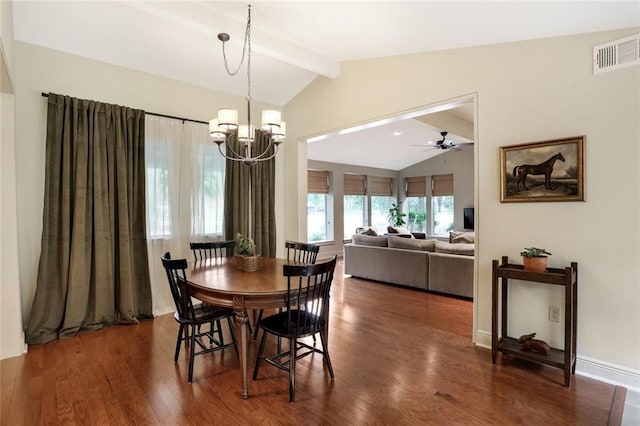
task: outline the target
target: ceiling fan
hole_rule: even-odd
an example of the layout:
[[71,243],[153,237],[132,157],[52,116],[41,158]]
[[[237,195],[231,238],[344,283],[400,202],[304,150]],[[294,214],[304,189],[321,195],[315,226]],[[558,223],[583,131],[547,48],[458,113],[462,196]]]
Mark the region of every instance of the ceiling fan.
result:
[[461,150],[461,148],[457,147],[452,139],[447,139],[446,137],[448,133],[447,131],[443,131],[439,133],[442,137],[442,139],[435,141],[428,141],[426,145],[424,144],[417,144],[411,146],[427,147],[427,149],[422,151],[437,149],[446,150],[450,149],[457,150]]

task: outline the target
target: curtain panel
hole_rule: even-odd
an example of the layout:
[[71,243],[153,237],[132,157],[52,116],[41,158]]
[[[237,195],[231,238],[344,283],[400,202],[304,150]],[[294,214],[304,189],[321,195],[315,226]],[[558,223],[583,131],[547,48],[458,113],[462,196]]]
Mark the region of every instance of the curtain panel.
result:
[[145,120],[145,141],[147,180],[147,227],[149,262],[152,290],[154,315],[161,315],[176,310],[167,281],[166,272],[160,259],[163,253],[170,252],[173,258],[192,258],[189,248],[189,241],[210,241],[223,239],[223,231],[225,160],[219,153],[215,144],[211,142],[207,124],[151,115],[147,114]]
[[26,343],[35,344],[75,335],[79,331],[99,328],[118,323],[136,323],[141,319],[153,317],[146,243],[145,198],[144,111],[65,96],[50,94],[48,98],[45,173],[45,190],[41,247],[36,290],[26,334]]
[[[233,239],[238,232],[252,237],[256,245],[256,252],[261,255],[271,257],[276,255],[275,200],[275,158],[264,161],[260,161],[253,165],[249,166],[239,161],[227,160],[226,165],[224,216],[226,239]],[[261,153],[269,146],[269,138],[264,132],[256,130],[254,152]],[[236,152],[242,152],[235,136],[231,142]],[[271,146],[265,156],[273,154],[275,147]]]

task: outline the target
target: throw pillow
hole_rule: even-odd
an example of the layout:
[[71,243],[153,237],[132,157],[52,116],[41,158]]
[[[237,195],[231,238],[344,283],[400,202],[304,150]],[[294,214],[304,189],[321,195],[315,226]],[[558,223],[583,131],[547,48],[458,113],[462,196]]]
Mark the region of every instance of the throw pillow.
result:
[[378,234],[375,229],[374,229],[371,227],[366,227],[364,228],[358,233],[362,235],[377,236]]
[[411,237],[409,238],[414,238],[410,231],[407,229],[403,227],[392,227],[394,231],[393,233],[401,235],[406,235]]
[[440,253],[444,253],[462,255],[473,256],[475,247],[474,244],[464,243],[449,243],[441,241],[435,241],[435,252]]
[[356,245],[370,246],[381,247],[387,247],[387,237],[365,235],[363,234],[354,234],[352,237],[352,243]]
[[388,242],[388,246],[391,248],[396,248],[414,250],[427,251],[431,252],[435,251],[435,240],[423,240],[403,238],[393,237],[389,237]]
[[450,243],[464,243],[473,244],[475,241],[475,233],[473,232],[451,231],[449,237]]

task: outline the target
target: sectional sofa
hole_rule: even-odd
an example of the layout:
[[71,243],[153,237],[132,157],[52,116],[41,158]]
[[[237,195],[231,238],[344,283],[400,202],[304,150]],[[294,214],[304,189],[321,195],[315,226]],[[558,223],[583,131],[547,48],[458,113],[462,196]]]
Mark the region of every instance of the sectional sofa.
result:
[[[474,243],[465,242],[447,242],[443,241],[411,238],[403,238],[396,236],[375,236],[356,234],[352,236],[352,242],[344,245],[344,268],[345,274],[367,279],[468,298],[473,298]],[[454,238],[454,241],[469,241],[468,232],[465,238]]]

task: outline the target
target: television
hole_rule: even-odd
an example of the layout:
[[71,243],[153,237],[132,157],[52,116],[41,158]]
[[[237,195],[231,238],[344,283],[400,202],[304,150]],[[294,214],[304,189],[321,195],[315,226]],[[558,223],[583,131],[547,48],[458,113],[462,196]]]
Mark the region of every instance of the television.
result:
[[463,221],[464,229],[473,230],[474,230],[474,208],[464,208],[463,211]]

